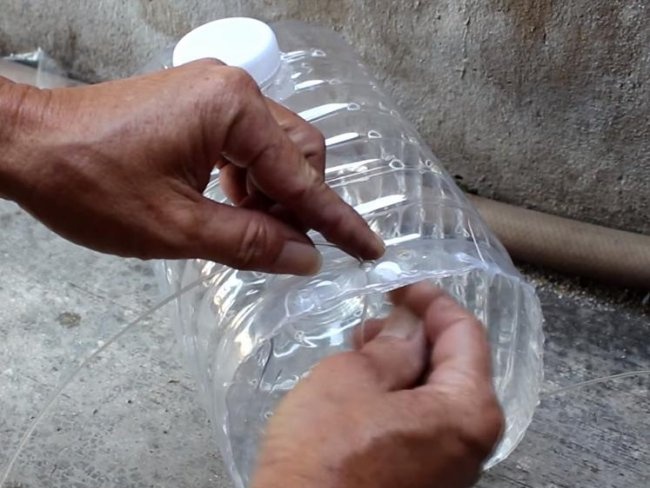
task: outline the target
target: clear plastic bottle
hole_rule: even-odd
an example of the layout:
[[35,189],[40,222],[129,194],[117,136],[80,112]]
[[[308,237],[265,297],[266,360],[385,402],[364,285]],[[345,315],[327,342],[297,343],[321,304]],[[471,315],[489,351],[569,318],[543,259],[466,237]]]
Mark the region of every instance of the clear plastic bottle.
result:
[[[175,321],[187,361],[196,377],[211,418],[217,430],[221,452],[237,485],[246,487],[254,464],[259,438],[278,401],[322,358],[350,348],[353,330],[369,318],[384,315],[389,309],[384,292],[425,279],[442,286],[483,321],[489,331],[494,367],[494,382],[508,422],[504,437],[487,466],[503,460],[522,438],[537,404],[542,372],[542,316],[535,292],[514,267],[507,253],[413,128],[403,118],[344,41],[333,31],[294,21],[277,23],[270,28],[257,20],[226,19],[202,26],[182,39],[164,65],[178,64],[209,56],[246,68],[258,82],[265,94],[293,110],[320,129],[327,139],[327,182],[363,216],[388,245],[386,255],[377,262],[361,263],[333,247],[322,247],[325,265],[316,277],[273,276],[255,272],[243,272],[202,260],[164,262],[162,280],[168,291],[176,291],[204,276],[210,278],[175,302]],[[219,185],[219,173],[215,171],[205,195],[227,204]],[[315,242],[324,242],[321,236],[311,235]]]

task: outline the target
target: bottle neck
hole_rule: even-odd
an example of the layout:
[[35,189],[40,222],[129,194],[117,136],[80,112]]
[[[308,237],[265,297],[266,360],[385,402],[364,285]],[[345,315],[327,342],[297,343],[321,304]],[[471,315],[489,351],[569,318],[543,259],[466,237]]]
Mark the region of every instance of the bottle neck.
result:
[[260,87],[260,88],[264,95],[273,100],[279,102],[289,97],[294,92],[294,84],[292,78],[293,71],[289,63],[287,63],[283,58],[277,72],[270,80]]

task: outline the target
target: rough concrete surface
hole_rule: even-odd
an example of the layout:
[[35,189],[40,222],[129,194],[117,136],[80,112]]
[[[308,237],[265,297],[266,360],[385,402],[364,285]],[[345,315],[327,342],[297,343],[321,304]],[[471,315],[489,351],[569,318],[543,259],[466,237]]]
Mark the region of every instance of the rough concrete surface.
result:
[[[418,127],[452,173],[462,176],[466,187],[500,199],[611,226],[650,233],[650,84],[650,7],[646,0],[576,0],[572,2],[497,0],[442,0],[399,2],[371,0],[316,1],[226,0],[84,1],[0,0],[0,52],[28,50],[40,45],[80,77],[94,81],[128,75],[146,63],[155,51],[198,24],[225,15],[249,14],[267,20],[297,18],[329,25],[343,32]],[[65,390],[28,443],[9,479],[12,488],[112,486],[139,487],[230,487],[191,381],[176,356],[166,312],[156,313],[106,351]],[[62,241],[10,204],[0,201],[0,425],[0,469],[9,460],[26,428],[73,365],[158,299],[149,264],[96,254]],[[481,488],[642,488],[650,486],[650,377],[641,375],[544,398],[521,448],[478,483]],[[650,368],[650,312],[647,298],[634,296],[624,305],[611,303],[615,290],[576,294],[575,287],[539,279],[546,320],[546,391],[602,375]]]
[[[167,313],[163,310],[144,320],[141,325],[109,348],[65,390],[29,441],[4,488],[111,487],[227,488],[231,486],[212,439],[209,425],[197,399],[194,385],[177,359]],[[100,255],[62,241],[13,205],[0,200],[0,268],[4,274],[0,287],[0,471],[14,453],[21,436],[60,382],[67,377],[73,366],[159,299],[150,264]],[[650,486],[650,376],[640,376],[610,382],[566,393],[544,396],[530,430],[518,450],[510,458],[487,474],[478,486],[484,488],[642,488]],[[639,295],[627,295],[626,306],[611,302],[611,296],[624,293],[608,290],[605,299],[589,293],[580,295],[543,277],[537,278],[546,318],[545,391],[607,374],[650,369],[650,310]]]
[[0,52],[27,50],[40,45],[64,63],[76,75],[92,81],[133,74],[156,51],[195,26],[212,19],[243,14],[269,20],[296,18],[328,25],[342,31],[389,90],[452,173],[459,176],[466,187],[498,199],[588,221],[646,233],[650,232],[650,49],[650,6],[646,0],[578,0],[570,2],[547,0],[443,0],[417,1],[357,0],[175,0],[57,0],[0,0]]

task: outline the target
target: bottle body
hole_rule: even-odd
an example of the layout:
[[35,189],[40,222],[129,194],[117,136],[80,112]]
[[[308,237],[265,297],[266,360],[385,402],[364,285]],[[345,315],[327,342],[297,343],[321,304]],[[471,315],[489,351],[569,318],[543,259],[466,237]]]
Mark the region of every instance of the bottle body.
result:
[[[405,121],[356,57],[351,47],[333,32],[298,22],[282,22],[273,26],[283,56],[279,73],[262,88],[264,93],[310,121],[325,135],[327,147],[326,179],[329,185],[360,213],[386,242],[387,254],[378,262],[362,263],[332,247],[322,247],[325,265],[317,277],[272,276],[254,272],[243,272],[201,260],[164,263],[164,284],[174,292],[203,277],[210,278],[175,302],[175,321],[184,352],[218,433],[221,452],[238,485],[246,486],[253,467],[260,433],[280,399],[323,357],[352,348],[352,333],[369,318],[385,315],[389,308],[384,292],[425,279],[444,287],[486,325],[492,349],[495,385],[507,419],[507,428],[502,443],[488,464],[492,465],[507,456],[523,436],[537,403],[542,369],[542,315],[534,289],[523,280],[498,241],[410,124]],[[214,200],[227,203],[219,185],[219,174],[215,172],[205,194]],[[315,242],[324,242],[321,236],[311,235]]]

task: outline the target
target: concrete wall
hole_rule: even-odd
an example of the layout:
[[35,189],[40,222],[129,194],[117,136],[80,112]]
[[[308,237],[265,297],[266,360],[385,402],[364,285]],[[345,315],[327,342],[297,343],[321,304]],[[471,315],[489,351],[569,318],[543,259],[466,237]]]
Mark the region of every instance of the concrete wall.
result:
[[564,2],[549,0],[276,0],[206,1],[196,0],[58,0],[0,0],[0,51],[24,50],[40,45],[62,61],[76,74],[92,81],[127,75],[142,65],[152,52],[196,25],[221,16],[243,14],[266,19],[297,18],[329,25],[345,34],[415,123],[451,172],[461,177],[465,186],[501,200],[611,226],[650,233],[650,4],[645,0],[577,0]]

